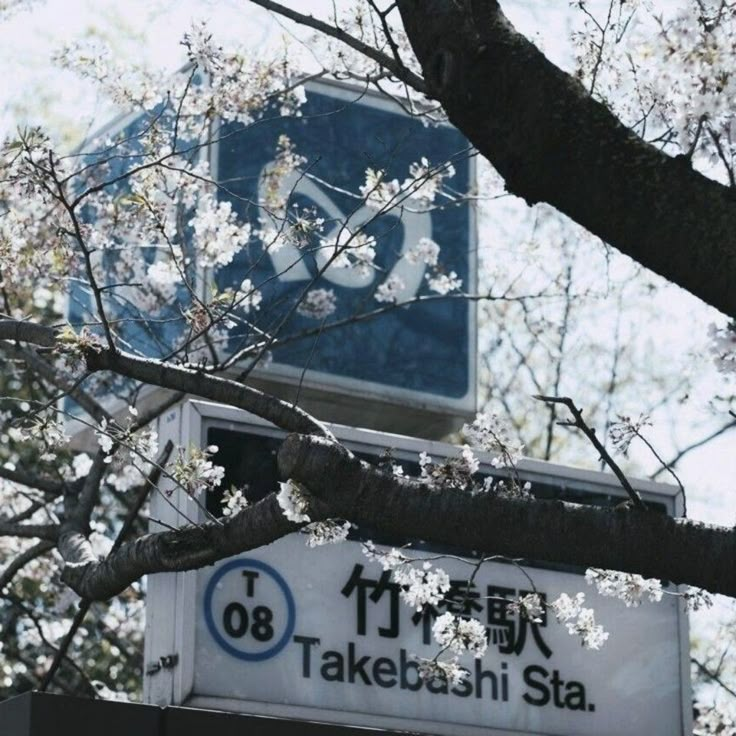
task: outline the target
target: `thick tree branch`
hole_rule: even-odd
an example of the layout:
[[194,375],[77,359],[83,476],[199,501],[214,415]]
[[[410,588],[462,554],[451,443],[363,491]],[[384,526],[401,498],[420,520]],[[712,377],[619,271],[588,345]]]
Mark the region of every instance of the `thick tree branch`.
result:
[[[195,395],[248,411],[269,421],[286,431],[315,434],[332,438],[329,430],[305,411],[294,405],[232,380],[212,376],[191,368],[172,365],[157,360],[141,358],[128,353],[98,347],[85,349],[85,357],[89,371],[108,370],[150,385],[155,385],[178,392]],[[0,320],[0,340],[22,341],[47,347],[57,347],[57,333],[55,329],[31,323],[13,320]]]
[[608,510],[560,502],[518,500],[487,494],[468,495],[452,490],[430,490],[414,481],[401,480],[359,461],[339,445],[321,438],[290,435],[280,449],[279,464],[282,474],[306,485],[312,494],[325,502],[333,515],[380,530],[385,534],[509,557],[618,570],[700,587],[715,593],[736,596],[736,534],[732,529],[672,518],[656,512],[632,510]]
[[[290,434],[278,454],[281,473],[306,485],[313,496],[312,520],[329,516],[345,518],[399,539],[411,538],[467,550],[531,560],[613,569],[700,587],[721,594],[736,596],[736,535],[733,530],[670,517],[653,511],[616,511],[559,502],[518,500],[487,494],[468,495],[452,490],[429,490],[418,482],[394,477],[359,460],[339,444],[323,437]],[[285,518],[274,494],[219,525],[212,523],[149,535],[124,545],[100,562],[95,558],[81,533],[63,534],[58,546],[67,563],[61,578],[84,598],[106,600],[146,573],[193,570],[271,542],[299,528]]]
[[100,562],[93,554],[85,538],[80,533],[72,533],[62,536],[59,543],[59,549],[67,563],[62,574],[62,580],[81,596],[91,600],[105,600],[119,593],[147,573],[183,571],[200,568],[232,555],[263,546],[300,528],[285,517],[273,493],[264,499],[219,524],[211,522],[178,530],[150,534],[124,544]]
[[461,3],[450,0],[397,0],[405,28],[424,73],[429,94],[440,102],[451,120],[504,177],[508,190],[531,203],[547,202],[619,250],[731,316],[736,316],[736,197],[730,189],[693,171],[685,157],[671,158],[640,139],[600,103],[593,99],[581,84],[548,61],[536,47],[512,27],[495,0],[473,0]]

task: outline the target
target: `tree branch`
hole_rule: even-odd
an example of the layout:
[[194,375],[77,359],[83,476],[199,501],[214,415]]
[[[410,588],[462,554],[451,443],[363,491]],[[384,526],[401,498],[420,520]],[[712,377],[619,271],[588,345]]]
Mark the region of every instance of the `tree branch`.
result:
[[32,475],[23,471],[15,470],[0,466],[0,478],[25,486],[29,488],[34,488],[48,495],[57,496],[62,494],[65,488],[65,484],[50,478]]
[[52,524],[45,525],[31,524],[18,524],[0,519],[0,537],[7,536],[32,539],[33,538],[55,542],[59,536],[59,526]]
[[697,667],[698,671],[708,679],[716,683],[735,699],[736,697],[736,692],[724,682],[718,672],[713,672],[704,664],[695,657],[691,656],[691,662]]
[[596,435],[595,430],[588,425],[583,418],[582,411],[576,407],[572,399],[567,397],[547,396],[538,395],[533,398],[548,404],[563,404],[574,417],[574,422],[557,422],[564,426],[572,426],[581,430],[586,437],[599,453],[601,460],[612,470],[622,487],[628,495],[633,505],[640,510],[644,510],[645,506],[639,494],[633,487],[623,472],[607,451]]
[[[110,555],[114,553],[119,549],[134,523],[149,494],[150,489],[156,486],[160,478],[162,470],[167,463],[174,446],[172,442],[168,441],[153,468],[142,484],[111,549]],[[92,600],[83,597],[71,625],[64,638],[41,682],[39,688],[42,692],[47,690],[67,653],[76,634],[91,606]]]
[[59,547],[66,563],[61,579],[82,597],[92,600],[105,600],[119,593],[143,575],[158,572],[174,572],[197,569],[233,555],[268,544],[300,527],[286,519],[273,493],[257,503],[218,524],[208,522],[199,526],[189,526],[178,530],[150,534],[124,544],[101,562],[93,555],[85,538],[80,533],[70,533],[60,539]]
[[264,8],[304,26],[312,28],[326,35],[336,39],[376,62],[382,67],[387,70],[397,79],[401,80],[420,93],[426,93],[426,86],[424,80],[406,67],[398,58],[394,58],[361,41],[340,28],[321,21],[313,16],[300,13],[272,0],[249,0],[254,4]]
[[666,470],[673,467],[686,455],[692,451],[708,443],[736,426],[736,420],[725,424],[718,429],[694,442],[682,449],[669,461],[664,463],[650,477],[653,481]]
[[0,592],[2,592],[12,581],[15,576],[25,565],[50,551],[55,546],[53,542],[47,541],[42,541],[37,544],[27,549],[15,557],[5,568],[0,575]]
[[[73,399],[87,414],[99,422],[105,417],[109,422],[113,417],[97,401],[79,386],[80,381],[75,381],[60,371],[56,369],[32,350],[16,347],[12,349],[12,353],[23,360],[31,370]],[[11,352],[11,348],[7,348],[7,352]]]
[[0,319],[0,339],[21,342],[26,342],[44,347],[54,347],[56,344],[56,331],[52,328],[35,323],[20,321],[21,320]]
[[324,502],[332,515],[375,528],[401,539],[421,539],[431,543],[515,558],[618,570],[704,588],[713,592],[736,597],[736,533],[731,529],[675,518],[654,511],[611,510],[554,501],[531,501],[506,498],[486,493],[470,495],[451,490],[431,490],[415,481],[399,479],[363,463],[340,446],[323,438],[289,435],[278,454],[281,474],[306,485],[312,494]]
[[[141,358],[125,352],[97,347],[85,349],[84,355],[89,371],[108,370],[144,383],[155,385],[178,392],[195,395],[246,410],[269,421],[286,431],[315,434],[327,437],[333,437],[327,428],[302,409],[256,389],[231,380],[212,376],[188,367],[176,366],[152,359]],[[31,323],[12,320],[0,320],[0,340],[22,341],[47,347],[57,347],[55,329]]]
[[398,0],[398,5],[406,31],[423,71],[429,94],[440,102],[451,120],[504,177],[508,190],[532,204],[545,201],[627,255],[729,315],[736,316],[736,201],[732,190],[692,170],[685,157],[669,157],[634,134],[569,75],[560,70],[510,24],[496,0],[473,0],[463,3],[446,0]]
[[277,398],[232,380],[212,376],[194,369],[166,364],[156,360],[141,358],[119,351],[102,350],[86,352],[87,367],[92,371],[107,370],[146,383],[198,396],[246,410],[271,422],[282,429],[331,437],[329,430],[303,410]]

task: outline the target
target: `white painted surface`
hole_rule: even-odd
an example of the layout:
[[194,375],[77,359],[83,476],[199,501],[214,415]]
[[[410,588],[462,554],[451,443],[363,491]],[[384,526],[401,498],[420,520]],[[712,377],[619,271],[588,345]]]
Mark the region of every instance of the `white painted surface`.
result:
[[[621,601],[598,597],[579,574],[527,568],[538,590],[552,600],[564,591],[571,595],[582,590],[610,638],[600,653],[586,650],[551,616],[536,632],[549,649],[549,658],[527,623],[524,645],[504,653],[499,635],[512,621],[518,636],[519,618],[509,615],[504,626],[489,612],[488,585],[526,592],[531,588],[522,572],[511,564],[487,563],[475,578],[479,620],[489,626],[491,646],[475,672],[476,662],[468,658],[473,693],[429,693],[425,684],[415,691],[401,685],[402,653],[433,657],[438,647],[424,642],[422,625],[412,622],[413,611],[401,602],[392,627],[390,589],[370,599],[382,569],[363,555],[357,542],[309,550],[302,535],[293,535],[271,545],[193,573],[178,575],[175,595],[151,597],[151,623],[172,630],[179,662],[173,673],[161,672],[151,678],[171,678],[172,703],[313,720],[454,735],[465,734],[685,734],[690,732],[690,697],[687,619],[677,600],[667,595],[663,602],[628,610]],[[207,428],[215,426],[242,432],[281,434],[268,424],[232,408],[192,400],[183,413],[182,439],[203,442]],[[390,445],[396,458],[415,458],[422,448],[437,458],[457,452],[452,446],[345,427],[333,427],[336,434],[352,450],[380,452]],[[524,477],[565,487],[615,495],[623,493],[610,475],[526,460],[521,466]],[[659,499],[672,514],[680,511],[676,487],[643,481],[633,483],[647,500]],[[359,587],[342,593],[356,565],[363,565],[361,576],[366,591],[365,632],[360,634],[357,618]],[[470,568],[455,559],[439,563],[454,580],[467,580]],[[253,616],[263,622],[264,614],[274,630],[253,632]],[[149,595],[163,582],[169,576],[151,576]],[[243,572],[258,572],[250,592]],[[417,682],[413,667],[404,665],[406,679]],[[229,615],[230,633],[224,628],[225,609],[232,604]],[[352,683],[349,670],[351,643],[354,647]],[[147,635],[162,641],[161,632],[149,628]],[[496,675],[496,698],[492,697],[492,675]],[[242,609],[249,618],[247,630],[243,624]],[[342,681],[339,676],[339,657],[343,658]],[[555,670],[559,681],[555,705]],[[362,669],[354,663],[366,655]],[[293,599],[293,615],[289,615],[289,598]]]

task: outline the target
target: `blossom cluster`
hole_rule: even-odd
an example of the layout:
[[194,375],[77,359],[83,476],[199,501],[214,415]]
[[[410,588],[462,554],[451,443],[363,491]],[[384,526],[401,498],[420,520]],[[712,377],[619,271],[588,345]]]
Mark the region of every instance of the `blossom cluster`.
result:
[[725,709],[713,704],[697,701],[694,703],[694,709],[697,715],[694,725],[693,732],[693,736],[736,736],[736,721]]
[[378,211],[404,201],[424,209],[434,204],[437,197],[442,191],[444,179],[454,176],[455,170],[451,163],[444,163],[438,166],[431,166],[427,158],[423,157],[409,166],[409,175],[401,184],[396,178],[389,180],[384,170],[366,169],[364,184],[360,188],[360,193],[368,206]]
[[309,506],[309,497],[307,492],[301,485],[290,479],[279,484],[279,491],[277,495],[277,500],[285,517],[292,522],[297,523],[310,522],[311,520],[308,514]]
[[469,446],[465,445],[461,449],[458,457],[448,459],[441,463],[433,463],[430,455],[425,452],[421,452],[419,457],[420,479],[428,488],[450,488],[460,490],[473,488],[473,475],[478,471],[480,463]]
[[390,571],[392,580],[401,587],[401,597],[407,605],[419,611],[426,605],[435,605],[440,602],[450,588],[450,580],[448,574],[440,568],[432,566],[430,562],[411,559],[395,548],[388,552],[380,551],[371,541],[363,544],[363,552],[368,558],[381,564],[384,570]]
[[397,303],[401,298],[406,288],[406,284],[400,276],[392,274],[383,282],[377,287],[375,295],[375,300],[382,303]]
[[[158,451],[158,436],[156,431],[151,428],[136,429],[132,421],[125,428],[114,421],[103,417],[94,432],[101,450],[106,456],[104,462],[108,464],[113,461],[117,446],[122,446],[128,451],[130,459],[134,461],[140,459],[146,462],[152,462]],[[129,407],[130,412],[134,417],[139,412],[133,407]]]
[[211,445],[203,449],[193,446],[189,447],[189,452],[185,453],[181,447],[170,472],[174,480],[190,495],[195,498],[202,494],[219,487],[224,477],[225,469],[213,463],[211,457],[218,452],[217,446]]
[[588,649],[596,650],[600,649],[609,637],[609,633],[604,630],[602,626],[596,623],[593,609],[583,607],[585,600],[585,593],[579,592],[573,597],[563,593],[556,600],[549,604],[559,622],[564,623],[570,634],[580,636],[582,645]]
[[471,653],[475,658],[481,658],[485,653],[488,647],[486,628],[476,619],[457,616],[447,611],[435,620],[432,629],[433,635],[438,644],[444,649],[448,649],[457,654]]
[[17,442],[34,442],[41,448],[40,460],[51,462],[55,460],[59,450],[69,442],[69,438],[66,434],[63,424],[57,417],[55,412],[42,412],[33,415],[22,424],[9,427],[7,433],[10,439]]
[[231,516],[237,514],[248,506],[248,501],[244,493],[243,489],[232,487],[224,491],[222,499],[222,511],[224,516]]
[[[278,100],[281,115],[297,115],[304,100],[304,88],[292,85],[293,72],[283,58],[276,55],[271,58],[251,56],[245,49],[226,50],[214,40],[205,22],[195,22],[182,40],[193,67],[173,80],[159,73],[152,73],[142,68],[132,68],[116,62],[109,48],[99,42],[78,42],[66,46],[55,56],[59,65],[96,82],[114,103],[125,107],[152,111],[169,97],[177,103],[176,108],[184,135],[195,132],[198,120],[216,114],[225,120],[249,124],[261,114],[270,100]],[[192,83],[197,72],[206,72],[209,84]]]
[[651,426],[651,422],[648,415],[642,414],[635,420],[628,416],[619,415],[617,422],[611,424],[609,431],[609,436],[613,445],[616,450],[624,455],[626,455],[634,438],[640,435],[642,428],[646,426]]
[[199,256],[201,265],[205,267],[224,266],[231,263],[236,253],[249,242],[251,231],[249,224],[239,222],[230,202],[217,200],[214,196],[203,196],[199,199],[196,211],[189,224],[193,231],[194,244]]
[[544,607],[542,599],[540,595],[536,593],[528,593],[512,601],[508,606],[507,611],[517,613],[528,621],[540,623],[544,612]]
[[638,607],[646,596],[652,602],[661,601],[663,594],[661,581],[654,579],[646,579],[639,575],[594,568],[587,568],[585,575],[586,583],[594,586],[599,594],[606,597],[613,597],[624,601],[627,607]]
[[308,547],[316,547],[331,544],[338,544],[346,540],[352,525],[350,522],[331,519],[328,519],[323,521],[313,522],[304,527],[302,531],[308,535],[307,542]]
[[417,663],[420,677],[425,681],[435,681],[446,682],[451,686],[460,685],[471,673],[464,667],[459,664],[459,657],[454,657],[448,660],[443,660],[438,658],[430,659],[419,657],[415,655],[414,659]]
[[736,324],[730,323],[724,327],[718,327],[715,323],[711,323],[708,329],[709,342],[708,349],[719,372],[725,375],[730,375],[736,372]]
[[302,316],[318,320],[322,320],[333,314],[336,310],[336,296],[333,289],[316,288],[309,290],[301,300],[297,308],[297,312]]
[[462,429],[462,433],[472,446],[495,455],[491,463],[496,467],[514,467],[522,457],[523,445],[512,437],[510,429],[500,416],[491,412],[483,412],[478,414],[471,424],[465,424]]

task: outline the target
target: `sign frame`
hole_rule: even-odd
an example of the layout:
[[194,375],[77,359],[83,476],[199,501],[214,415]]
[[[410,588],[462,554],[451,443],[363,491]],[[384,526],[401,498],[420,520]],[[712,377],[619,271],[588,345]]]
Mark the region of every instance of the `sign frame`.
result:
[[[194,642],[197,614],[197,570],[183,573],[164,573],[149,577],[146,616],[144,702],[160,705],[172,705],[235,711],[270,717],[279,717],[395,731],[441,733],[447,736],[516,736],[533,732],[443,723],[440,728],[433,722],[349,712],[350,722],[346,722],[346,710],[339,718],[331,711],[308,706],[288,705],[197,695],[194,691]],[[206,446],[207,430],[214,427],[255,433],[272,437],[283,437],[287,434],[267,422],[244,411],[204,401],[187,400],[167,413],[160,421],[161,442],[170,438],[184,445]],[[397,459],[415,458],[423,450],[436,458],[458,453],[457,446],[392,434],[332,425],[331,430],[351,451],[376,453],[390,445]],[[567,489],[592,491],[625,499],[625,492],[611,474],[562,466],[542,461],[524,459],[517,466],[523,481],[557,483]],[[683,601],[677,601],[681,716],[681,735],[690,734],[692,727],[688,618]],[[669,515],[682,516],[683,504],[678,487],[646,480],[632,480],[632,485],[645,500],[663,503]],[[186,508],[191,519],[196,507],[182,489],[172,493],[170,505],[160,500],[160,493],[152,502],[152,516],[173,527],[187,523],[175,509]],[[488,463],[490,457],[479,452],[481,463]],[[161,531],[162,527],[153,524],[151,531]],[[172,667],[158,666],[167,662],[175,662]]]
[[[308,411],[326,420],[353,425],[353,417],[360,416],[362,425],[373,429],[397,431],[434,438],[441,437],[459,428],[463,422],[473,418],[477,408],[478,347],[478,314],[477,299],[466,300],[468,333],[467,393],[459,398],[451,398],[427,392],[394,387],[374,381],[367,381],[275,362],[264,368],[257,365],[249,375],[249,382],[255,387],[288,400],[299,395],[300,404]],[[398,101],[367,88],[343,82],[305,78],[303,85],[306,91],[327,95],[344,104],[367,105],[383,111],[407,115]],[[471,296],[477,292],[478,276],[478,214],[476,201],[471,197],[468,202],[468,277],[464,287]],[[105,136],[113,136],[131,125],[146,113],[133,111],[121,113],[90,136],[89,141]],[[211,122],[210,132],[213,142],[203,147],[201,155],[209,161],[211,178],[217,183],[220,142],[218,136],[220,119]],[[154,406],[166,392],[158,387],[145,386],[139,393],[140,406],[147,408]],[[204,299],[213,273],[210,269],[198,268],[195,292]],[[69,422],[73,434],[78,437],[75,446],[84,446],[90,433],[70,417]],[[127,406],[120,399],[104,400],[104,404],[115,417],[124,416]],[[471,187],[478,181],[476,156],[469,155],[468,162],[469,183]],[[65,314],[69,314],[72,293],[67,292],[65,299]],[[189,63],[175,73],[182,74],[192,69]],[[451,128],[450,123],[440,123],[438,128]],[[79,147],[78,152],[84,151],[86,141]],[[230,374],[236,376],[239,370],[231,369]]]
[[[338,395],[341,400],[349,402],[358,394],[361,399],[397,409],[399,414],[392,415],[393,424],[401,420],[401,413],[404,408],[454,415],[464,419],[473,417],[477,410],[477,376],[478,368],[477,303],[475,299],[468,299],[468,342],[467,393],[459,398],[451,398],[416,390],[394,387],[374,381],[351,378],[315,370],[292,366],[274,361],[267,368],[255,367],[250,375],[268,384],[279,383],[301,391],[308,405],[310,398],[328,411],[317,412],[328,420],[341,421],[330,415],[329,407],[334,402],[324,401],[327,396]],[[345,105],[358,104],[401,115],[407,115],[399,102],[364,86],[323,79],[307,79],[304,83],[305,91],[329,96]],[[478,215],[476,201],[471,198],[468,202],[468,278],[465,287],[470,295],[477,293],[478,273]],[[220,144],[216,126],[213,131],[214,142],[210,146],[210,174],[216,182],[219,178],[218,165]],[[475,156],[470,155],[468,162],[470,187],[477,181],[477,165]],[[453,128],[449,123],[440,123],[437,128]]]

